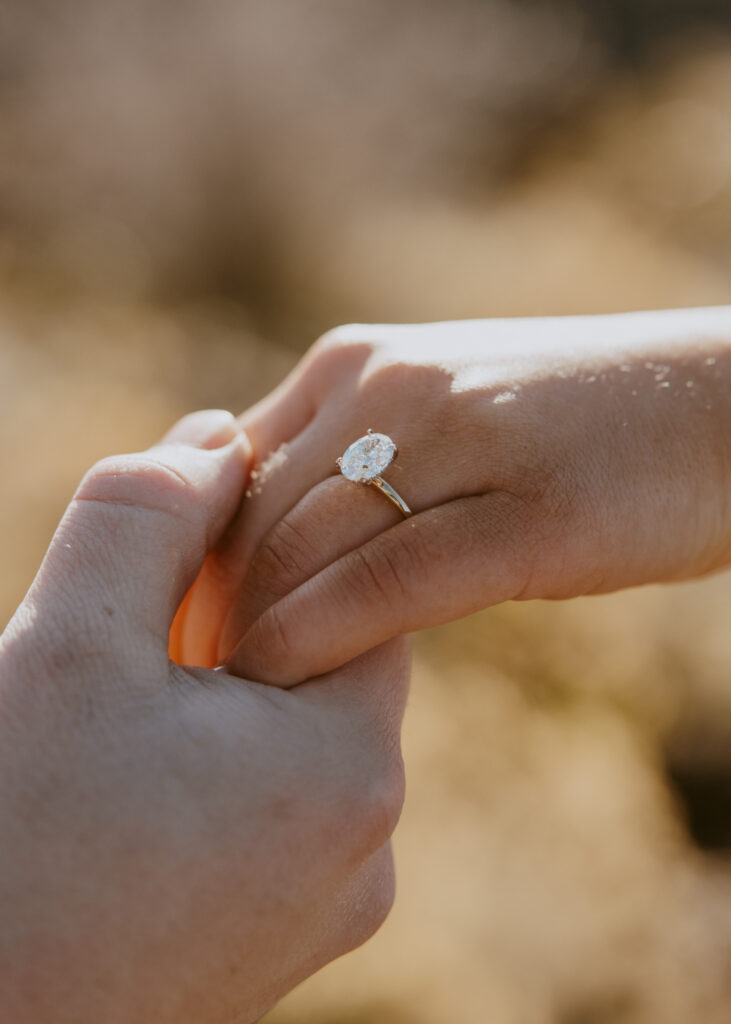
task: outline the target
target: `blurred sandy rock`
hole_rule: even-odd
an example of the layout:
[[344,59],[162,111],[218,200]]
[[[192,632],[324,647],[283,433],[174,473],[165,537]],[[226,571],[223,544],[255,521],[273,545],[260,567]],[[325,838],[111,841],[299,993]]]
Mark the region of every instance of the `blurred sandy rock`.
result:
[[[7,619],[25,589],[76,481],[96,457],[153,443],[176,417],[197,406],[244,408],[276,383],[320,331],[340,321],[558,313],[731,302],[731,8],[726,0],[560,0],[267,0],[65,0],[8,0],[0,10],[0,464],[3,483],[0,618]],[[729,577],[560,604],[507,605],[421,636],[406,736],[409,797],[396,840],[400,893],[393,916],[373,942],[308,982],[268,1018],[278,1024],[727,1024],[731,1002],[731,641]]]

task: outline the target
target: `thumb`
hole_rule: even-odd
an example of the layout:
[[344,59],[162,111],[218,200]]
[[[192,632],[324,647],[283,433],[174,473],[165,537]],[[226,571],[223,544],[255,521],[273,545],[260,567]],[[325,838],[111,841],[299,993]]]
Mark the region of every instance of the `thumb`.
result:
[[133,637],[153,637],[167,650],[167,637],[175,612],[202,565],[206,553],[218,541],[241,501],[251,456],[248,441],[231,414],[216,410],[185,417],[159,445],[142,453],[104,458],[85,476],[63,518],[27,599],[37,613],[51,616],[55,628],[68,633],[108,632],[111,619],[119,626],[128,626]]

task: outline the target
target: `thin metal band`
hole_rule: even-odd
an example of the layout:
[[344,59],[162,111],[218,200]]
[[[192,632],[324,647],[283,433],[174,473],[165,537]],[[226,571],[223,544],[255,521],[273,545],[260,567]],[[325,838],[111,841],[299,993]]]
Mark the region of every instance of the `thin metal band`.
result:
[[394,489],[379,475],[368,481],[368,484],[376,487],[399,509],[406,518],[412,516],[412,512],[406,503]]

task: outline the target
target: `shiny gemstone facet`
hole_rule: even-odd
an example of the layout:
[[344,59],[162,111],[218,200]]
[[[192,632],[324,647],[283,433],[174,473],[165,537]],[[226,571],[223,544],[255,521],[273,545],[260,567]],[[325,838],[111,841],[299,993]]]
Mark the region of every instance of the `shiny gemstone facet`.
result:
[[369,433],[352,443],[339,461],[340,470],[345,477],[355,482],[368,482],[385,471],[395,457],[398,448],[388,435],[377,433]]

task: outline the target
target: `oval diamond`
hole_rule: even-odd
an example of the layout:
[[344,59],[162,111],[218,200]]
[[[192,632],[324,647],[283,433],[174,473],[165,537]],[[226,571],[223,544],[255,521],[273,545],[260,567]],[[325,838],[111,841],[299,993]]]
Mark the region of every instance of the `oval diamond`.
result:
[[367,483],[385,471],[396,456],[397,446],[390,437],[381,433],[369,433],[352,443],[339,461],[340,470],[345,477],[355,482]]

